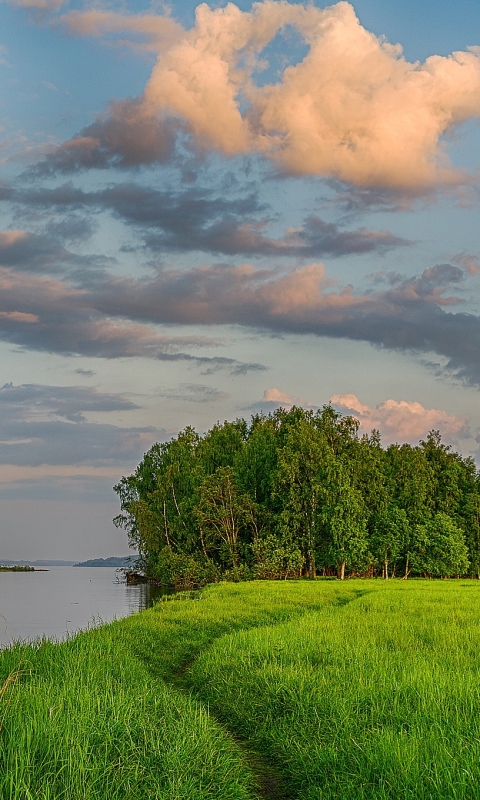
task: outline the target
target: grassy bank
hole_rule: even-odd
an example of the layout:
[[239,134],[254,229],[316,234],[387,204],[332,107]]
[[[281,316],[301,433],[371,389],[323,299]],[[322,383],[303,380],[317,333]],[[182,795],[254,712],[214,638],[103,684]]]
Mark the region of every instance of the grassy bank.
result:
[[0,796],[4,800],[154,798],[163,800],[246,799],[271,795],[308,800],[478,798],[480,770],[479,674],[480,670],[479,585],[473,582],[430,582],[321,581],[216,585],[205,590],[199,599],[169,600],[146,612],[81,635],[58,646],[45,641],[33,647],[17,647],[0,654],[0,685],[4,685],[1,707]]

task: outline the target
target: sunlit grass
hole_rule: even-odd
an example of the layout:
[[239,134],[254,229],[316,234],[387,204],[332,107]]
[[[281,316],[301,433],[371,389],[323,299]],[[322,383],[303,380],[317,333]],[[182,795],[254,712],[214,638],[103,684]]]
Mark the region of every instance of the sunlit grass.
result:
[[187,679],[216,714],[280,766],[288,778],[294,797],[351,799],[365,798],[479,798],[480,769],[480,587],[472,583],[400,582],[381,587],[365,583],[374,590],[342,606],[330,606],[281,625],[233,633],[221,638],[196,661]]
[[160,800],[245,800],[256,797],[254,752],[283,775],[290,797],[305,800],[480,799],[480,585],[473,582],[348,581],[289,582],[216,585],[186,599],[164,602],[148,611],[80,635],[60,645],[45,641],[1,651],[0,659],[0,797],[4,800],[119,800],[153,798]]

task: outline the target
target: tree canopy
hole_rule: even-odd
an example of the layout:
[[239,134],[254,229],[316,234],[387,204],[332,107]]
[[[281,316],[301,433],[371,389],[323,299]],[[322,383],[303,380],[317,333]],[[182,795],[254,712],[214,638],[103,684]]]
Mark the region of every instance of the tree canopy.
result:
[[316,412],[295,407],[232,422],[218,423],[202,437],[189,426],[169,442],[153,445],[132,476],[123,477],[115,488],[121,502],[121,513],[113,522],[127,531],[130,544],[138,549],[144,574],[161,582],[187,588],[222,579],[277,578],[324,575],[376,575],[387,578],[414,575],[446,577],[461,575],[480,576],[480,477],[472,459],[463,457],[442,442],[439,431],[433,431],[417,445],[395,444],[383,448],[378,431],[359,436],[357,419],[337,413],[330,405]]

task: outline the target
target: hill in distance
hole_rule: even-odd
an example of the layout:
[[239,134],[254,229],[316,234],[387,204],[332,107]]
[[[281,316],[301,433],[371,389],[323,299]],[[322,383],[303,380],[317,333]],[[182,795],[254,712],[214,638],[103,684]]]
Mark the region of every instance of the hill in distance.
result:
[[91,559],[83,562],[74,563],[73,566],[78,567],[125,567],[132,566],[136,556],[132,554],[131,556],[121,557],[109,557],[104,559],[102,558]]

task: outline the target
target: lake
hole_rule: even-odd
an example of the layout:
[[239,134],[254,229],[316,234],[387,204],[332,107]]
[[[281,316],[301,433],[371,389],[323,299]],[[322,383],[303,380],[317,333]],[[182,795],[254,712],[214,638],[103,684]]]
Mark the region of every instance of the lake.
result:
[[49,567],[47,571],[23,572],[0,572],[0,646],[6,646],[13,640],[30,640],[44,635],[50,638],[61,639],[74,632],[92,625],[123,617],[148,607],[162,591],[146,584],[128,586],[120,581],[115,568],[101,567]]

